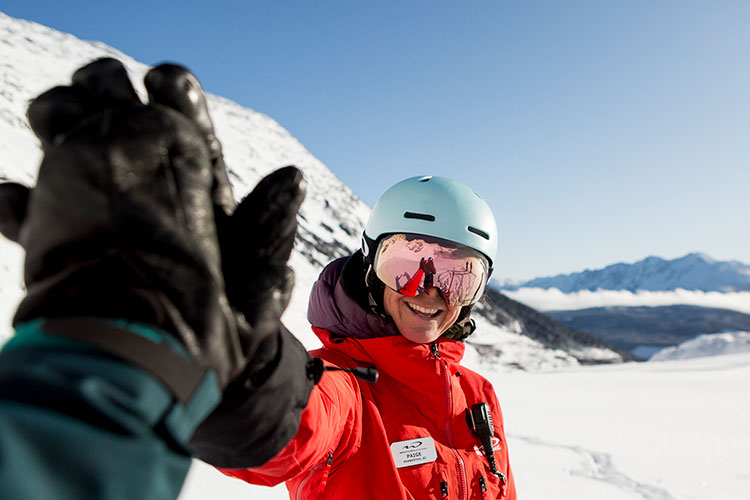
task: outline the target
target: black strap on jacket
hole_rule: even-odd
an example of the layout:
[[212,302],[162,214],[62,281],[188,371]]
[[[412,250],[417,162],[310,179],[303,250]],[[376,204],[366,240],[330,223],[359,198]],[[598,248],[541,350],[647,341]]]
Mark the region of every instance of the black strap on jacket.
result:
[[130,330],[116,326],[108,322],[78,318],[51,318],[45,320],[40,328],[43,332],[75,340],[79,340],[97,347],[142,369],[159,379],[181,403],[187,404],[206,374],[206,370],[196,365],[187,358],[180,355],[166,344],[155,342]]

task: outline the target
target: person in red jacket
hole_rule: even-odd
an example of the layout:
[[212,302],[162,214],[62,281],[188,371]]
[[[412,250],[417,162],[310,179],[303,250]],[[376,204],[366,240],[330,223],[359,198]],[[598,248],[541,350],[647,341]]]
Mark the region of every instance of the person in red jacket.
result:
[[465,347],[463,340],[476,328],[469,316],[473,305],[482,295],[493,266],[498,236],[495,220],[489,207],[474,191],[459,183],[442,177],[415,177],[403,181],[390,188],[375,205],[364,232],[362,250],[328,264],[314,285],[307,316],[324,347],[311,353],[317,361],[319,379],[303,412],[298,432],[286,447],[263,466],[244,469],[221,469],[224,473],[254,484],[273,485],[285,482],[292,499],[449,499],[516,498],[501,410],[494,389],[484,377],[460,365]]

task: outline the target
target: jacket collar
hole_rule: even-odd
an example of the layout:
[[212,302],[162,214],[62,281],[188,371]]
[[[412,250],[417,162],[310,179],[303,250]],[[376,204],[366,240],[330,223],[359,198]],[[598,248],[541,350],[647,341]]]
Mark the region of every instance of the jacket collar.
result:
[[372,312],[367,304],[367,292],[364,280],[365,271],[361,253],[357,252],[350,257],[334,260],[326,266],[313,286],[308,306],[308,321],[315,327],[322,328],[338,335],[362,339],[368,338],[400,335],[392,319]]
[[423,387],[431,391],[435,389],[426,384],[428,380],[443,384],[436,376],[440,374],[440,365],[433,351],[436,347],[440,360],[446,362],[448,371],[452,374],[457,370],[465,349],[464,343],[446,338],[441,338],[430,344],[419,344],[412,342],[400,335],[394,336],[359,339],[338,336],[322,329],[314,328],[314,330],[326,348],[346,355],[362,365],[374,365],[381,376],[385,375],[414,388]]

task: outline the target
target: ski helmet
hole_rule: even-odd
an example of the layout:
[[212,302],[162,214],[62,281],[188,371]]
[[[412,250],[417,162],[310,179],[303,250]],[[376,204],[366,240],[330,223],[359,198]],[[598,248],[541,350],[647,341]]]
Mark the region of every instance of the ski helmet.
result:
[[367,261],[371,264],[380,241],[386,235],[396,233],[408,233],[435,237],[469,247],[483,254],[488,260],[490,274],[493,269],[498,246],[498,231],[494,216],[488,205],[476,192],[465,185],[447,178],[435,176],[411,177],[394,185],[383,194],[374,206],[365,228],[362,239],[362,250]]

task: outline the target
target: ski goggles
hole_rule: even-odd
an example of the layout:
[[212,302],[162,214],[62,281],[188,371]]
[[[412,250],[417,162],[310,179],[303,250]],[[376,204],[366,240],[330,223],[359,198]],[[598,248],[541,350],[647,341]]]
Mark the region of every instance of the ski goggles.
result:
[[412,234],[394,234],[385,238],[379,245],[374,258],[374,269],[379,279],[392,289],[404,295],[412,297],[422,292],[429,287],[436,287],[448,304],[453,307],[470,305],[477,301],[481,296],[489,276],[489,261],[479,252],[465,246],[437,238]]

